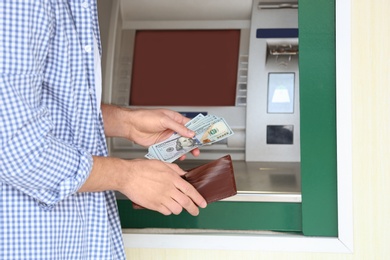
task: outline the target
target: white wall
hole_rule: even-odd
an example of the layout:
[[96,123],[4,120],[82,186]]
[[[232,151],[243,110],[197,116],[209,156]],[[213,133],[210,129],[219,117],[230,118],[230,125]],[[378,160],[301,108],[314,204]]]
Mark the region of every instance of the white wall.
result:
[[390,23],[390,0],[354,0],[352,4],[352,97],[353,154],[354,244],[354,254],[294,253],[265,252],[253,251],[201,250],[165,249],[125,249],[129,259],[191,259],[213,259],[218,260],[241,259],[249,260],[254,259],[290,259],[295,260],[320,259],[390,259],[390,159],[390,90],[390,31],[388,27]]

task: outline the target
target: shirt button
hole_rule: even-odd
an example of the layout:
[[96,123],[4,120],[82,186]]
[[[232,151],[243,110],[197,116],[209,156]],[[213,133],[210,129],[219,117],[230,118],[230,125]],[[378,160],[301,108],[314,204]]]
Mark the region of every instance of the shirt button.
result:
[[80,5],[84,8],[88,8],[88,3],[89,2],[85,1]]
[[90,45],[86,45],[84,48],[85,52],[90,53],[92,50],[92,46]]

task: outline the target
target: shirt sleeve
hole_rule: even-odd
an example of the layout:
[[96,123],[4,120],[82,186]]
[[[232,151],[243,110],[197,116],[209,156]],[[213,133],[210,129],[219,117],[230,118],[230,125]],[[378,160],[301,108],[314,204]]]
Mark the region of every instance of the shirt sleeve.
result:
[[0,152],[0,181],[15,188],[37,200],[42,205],[51,206],[70,195],[76,192],[85,181],[91,170],[93,161],[91,154],[79,147],[56,137],[53,133],[54,124],[52,119],[53,111],[49,111],[42,103],[43,70],[46,65],[45,60],[49,51],[50,38],[53,31],[52,14],[49,6],[38,1],[38,3],[22,4],[18,1],[9,1],[0,5],[0,12],[4,15],[0,21]]

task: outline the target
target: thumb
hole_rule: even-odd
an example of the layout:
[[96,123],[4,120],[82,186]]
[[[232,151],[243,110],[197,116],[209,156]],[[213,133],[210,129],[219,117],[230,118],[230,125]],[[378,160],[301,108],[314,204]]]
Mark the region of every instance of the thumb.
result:
[[180,135],[184,137],[188,137],[190,138],[194,137],[195,133],[195,132],[189,129],[185,126],[184,125],[177,122],[173,120],[169,120],[166,124],[166,126],[165,127],[172,130],[172,131],[176,132]]

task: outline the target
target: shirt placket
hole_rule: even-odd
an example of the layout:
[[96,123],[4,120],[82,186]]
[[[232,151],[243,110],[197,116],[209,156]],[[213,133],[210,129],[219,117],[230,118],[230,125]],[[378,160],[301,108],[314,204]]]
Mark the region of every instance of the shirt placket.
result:
[[79,143],[82,148],[87,150],[94,155],[98,152],[99,141],[98,134],[98,128],[99,120],[97,112],[96,89],[95,82],[94,69],[94,26],[97,26],[94,22],[94,14],[93,5],[91,0],[68,0],[72,10],[73,22],[77,31],[78,43],[78,47],[80,51],[81,57],[75,59],[82,59],[77,62],[82,66],[83,74],[79,80],[80,85],[75,88],[80,88],[80,98],[79,96],[81,110],[80,113],[80,131],[78,144]]
[[85,16],[83,17],[88,17],[88,28],[84,24],[82,32],[84,35],[81,37],[84,51],[84,58],[85,56],[84,62],[86,69],[87,76],[88,82],[88,89],[90,96],[91,103],[93,108],[93,112],[97,110],[96,105],[97,107],[96,100],[96,94],[94,74],[94,49],[93,39],[94,35],[92,27],[93,27],[93,23],[91,6],[88,0],[85,0],[80,3]]

